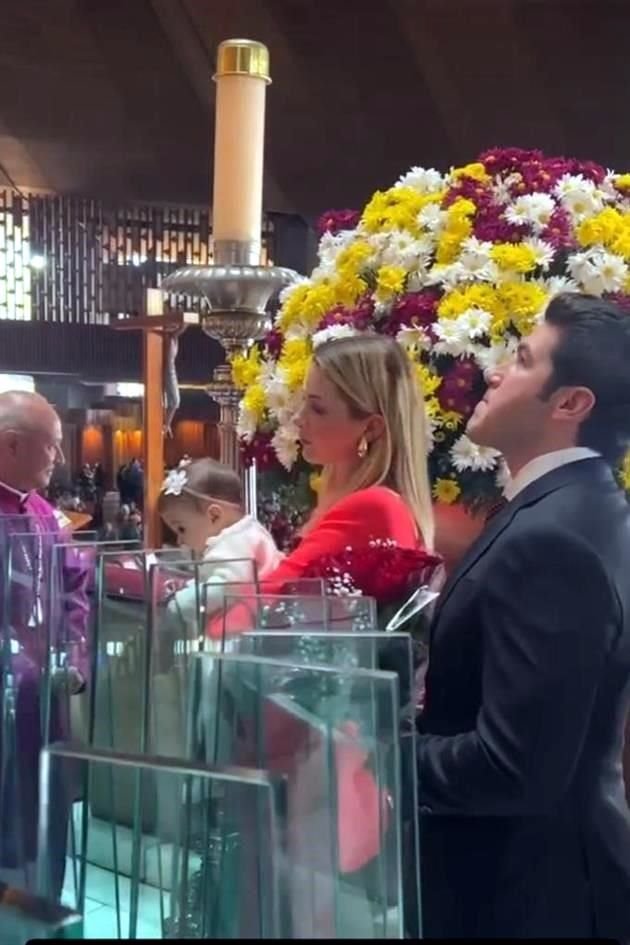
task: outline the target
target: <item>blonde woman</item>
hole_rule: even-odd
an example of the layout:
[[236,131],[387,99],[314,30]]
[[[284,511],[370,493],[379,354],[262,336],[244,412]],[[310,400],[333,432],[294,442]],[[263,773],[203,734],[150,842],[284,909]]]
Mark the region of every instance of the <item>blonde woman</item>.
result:
[[303,455],[307,461],[324,469],[318,505],[304,529],[298,546],[267,579],[265,587],[280,591],[285,582],[304,576],[313,562],[327,555],[337,555],[350,545],[356,553],[373,540],[394,540],[400,547],[433,549],[434,528],[427,462],[427,424],[423,402],[407,355],[395,339],[380,335],[364,334],[324,342],[316,348],[307,380],[303,406],[297,419]]

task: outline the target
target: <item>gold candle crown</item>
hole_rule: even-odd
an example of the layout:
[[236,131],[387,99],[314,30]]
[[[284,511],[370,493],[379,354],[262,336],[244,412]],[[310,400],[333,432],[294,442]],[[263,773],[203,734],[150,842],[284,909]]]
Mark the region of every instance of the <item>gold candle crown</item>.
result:
[[243,39],[231,39],[222,42],[218,47],[216,73],[212,78],[216,79],[227,75],[240,75],[263,79],[267,84],[271,82],[270,73],[269,52],[266,46],[260,42]]

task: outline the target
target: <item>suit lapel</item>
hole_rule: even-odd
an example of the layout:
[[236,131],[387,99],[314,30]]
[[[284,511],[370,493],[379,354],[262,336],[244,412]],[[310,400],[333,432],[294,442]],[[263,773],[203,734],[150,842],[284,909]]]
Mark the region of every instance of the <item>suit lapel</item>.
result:
[[576,461],[558,468],[537,479],[523,490],[496,515],[465,554],[447,581],[438,601],[433,622],[433,629],[437,625],[442,609],[460,581],[507,528],[521,509],[534,505],[546,495],[573,484],[580,479],[586,478],[599,484],[609,486],[614,485],[614,480],[611,470],[603,460],[596,458]]

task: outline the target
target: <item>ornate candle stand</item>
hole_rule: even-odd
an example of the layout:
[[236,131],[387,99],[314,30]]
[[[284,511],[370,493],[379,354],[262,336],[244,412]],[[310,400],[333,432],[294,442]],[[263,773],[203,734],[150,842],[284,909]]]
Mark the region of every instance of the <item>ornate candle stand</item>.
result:
[[[216,243],[215,248],[216,265],[185,267],[173,273],[162,282],[161,288],[164,293],[180,294],[197,299],[203,307],[199,317],[200,326],[207,335],[220,343],[228,356],[251,341],[261,336],[268,324],[267,305],[281,290],[296,280],[298,274],[287,268],[251,264],[249,260],[259,257],[259,247],[248,243]],[[211,383],[206,388],[207,393],[218,404],[220,412],[221,461],[237,469],[241,468],[236,427],[237,413],[240,396],[232,384],[229,364],[223,363],[215,369]],[[244,477],[247,506],[249,513],[256,515],[256,476],[254,468]]]

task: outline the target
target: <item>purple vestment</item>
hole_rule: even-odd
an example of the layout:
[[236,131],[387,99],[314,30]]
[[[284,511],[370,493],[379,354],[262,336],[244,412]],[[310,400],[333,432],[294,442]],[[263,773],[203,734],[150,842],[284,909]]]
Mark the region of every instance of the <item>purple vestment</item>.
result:
[[[87,573],[80,551],[54,549],[70,539],[61,527],[58,516],[48,502],[36,493],[22,495],[0,483],[0,578],[1,596],[0,627],[2,639],[4,718],[0,759],[4,773],[0,786],[0,867],[19,868],[35,859],[37,851],[39,757],[43,745],[70,737],[68,699],[64,690],[54,691],[48,708],[43,697],[46,660],[63,675],[63,667],[74,667],[87,682],[89,671]],[[65,855],[65,835],[70,797],[59,796],[59,834],[50,853],[53,892],[59,893]]]

